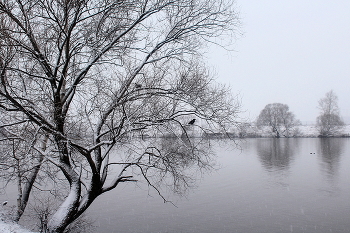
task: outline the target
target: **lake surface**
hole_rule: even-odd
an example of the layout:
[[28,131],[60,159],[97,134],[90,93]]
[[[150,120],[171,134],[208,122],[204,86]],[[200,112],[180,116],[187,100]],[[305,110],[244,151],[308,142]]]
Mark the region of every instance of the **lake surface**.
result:
[[328,232],[350,232],[350,139],[346,138],[323,139],[317,138],[305,138],[275,139],[262,138],[241,140],[239,148],[227,147],[223,141],[214,146],[218,156],[217,161],[221,168],[209,174],[204,174],[202,178],[197,184],[198,188],[190,190],[186,197],[180,198],[176,196],[170,197],[176,206],[165,202],[151,190],[141,184],[123,184],[116,189],[100,197],[91,207],[88,211],[88,215],[95,219],[96,232],[104,233],[123,232],[143,233],[188,232],[198,233],[229,232],[255,233],[294,232],[317,233]]

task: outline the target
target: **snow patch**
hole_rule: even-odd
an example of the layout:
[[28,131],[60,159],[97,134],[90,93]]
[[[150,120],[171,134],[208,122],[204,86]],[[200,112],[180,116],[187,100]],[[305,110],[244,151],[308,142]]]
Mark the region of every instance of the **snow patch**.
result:
[[0,222],[0,232],[5,233],[34,233],[30,231],[23,228],[17,224],[12,222],[3,222],[1,219]]
[[12,221],[7,219],[8,217],[8,212],[7,214],[5,210],[0,210],[0,232],[3,233],[35,233],[26,229],[25,229],[16,223]]

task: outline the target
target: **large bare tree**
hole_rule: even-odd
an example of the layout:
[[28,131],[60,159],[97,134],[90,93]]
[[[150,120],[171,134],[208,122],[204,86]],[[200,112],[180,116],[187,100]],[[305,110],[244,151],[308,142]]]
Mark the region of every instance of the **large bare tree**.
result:
[[292,132],[291,131],[294,127],[300,124],[300,121],[296,119],[294,114],[289,109],[288,105],[279,103],[267,104],[264,109],[260,113],[257,119],[257,127],[266,126],[271,129],[272,134],[277,138],[281,137],[282,135],[286,137],[290,136]]
[[[84,212],[98,196],[114,188],[121,182],[132,182],[142,178],[161,195],[159,185],[170,185],[174,191],[180,191],[188,185],[190,176],[186,174],[186,169],[194,165],[204,169],[211,165],[206,142],[188,136],[213,130],[223,130],[236,124],[235,118],[239,110],[239,102],[232,98],[227,87],[215,83],[202,61],[203,48],[209,42],[222,35],[233,35],[238,22],[232,1],[218,0],[147,0],[131,1],[109,0],[0,0],[0,107],[9,120],[2,126],[10,131],[11,126],[30,123],[35,133],[35,143],[21,134],[16,135],[17,139],[27,143],[32,151],[43,156],[43,160],[60,169],[69,186],[65,200],[51,217],[48,226],[48,232],[61,232]],[[194,124],[187,124],[192,119],[197,119]],[[169,139],[159,139],[160,134]]]
[[330,91],[325,94],[325,97],[320,99],[319,102],[318,108],[320,109],[320,114],[317,118],[316,121],[317,126],[319,130],[320,136],[325,137],[334,136],[335,134],[339,132],[339,130],[343,128],[344,124],[344,123],[340,116],[340,113],[338,105],[338,98],[336,94],[335,94],[333,90]]

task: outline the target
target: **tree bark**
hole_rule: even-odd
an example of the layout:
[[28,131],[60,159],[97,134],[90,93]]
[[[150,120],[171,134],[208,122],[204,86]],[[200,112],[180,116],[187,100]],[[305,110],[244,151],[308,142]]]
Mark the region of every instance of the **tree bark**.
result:
[[79,204],[79,200],[81,188],[79,180],[77,180],[72,182],[70,186],[70,190],[69,194],[53,216],[50,219],[48,223],[48,232],[53,233],[60,233],[64,232],[64,230],[72,221],[77,210]]
[[[14,221],[18,222],[23,214],[24,211],[27,205],[32,188],[38,173],[40,169],[43,158],[41,158],[40,164],[34,167],[32,171],[28,177],[24,187],[19,194],[19,197],[17,201],[17,213],[15,218]],[[18,185],[20,186],[21,184],[19,183]]]
[[[22,190],[21,177],[19,177],[18,186],[19,192],[19,196],[17,200],[17,211],[16,216],[14,220],[17,222],[19,221],[27,205],[33,185],[40,170],[42,163],[44,159],[44,155],[40,153],[38,160],[38,165],[34,166],[31,172],[28,176],[25,183],[25,184]],[[49,137],[48,135],[45,135],[41,147],[42,151],[45,151],[47,147],[47,144]]]

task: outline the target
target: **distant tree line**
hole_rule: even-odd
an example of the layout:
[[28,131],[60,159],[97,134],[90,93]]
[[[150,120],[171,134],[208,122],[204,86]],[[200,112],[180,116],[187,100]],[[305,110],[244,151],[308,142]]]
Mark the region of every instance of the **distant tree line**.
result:
[[[263,110],[260,113],[257,119],[256,124],[258,128],[266,127],[269,128],[271,135],[277,138],[282,137],[282,136],[287,137],[294,136],[296,131],[298,131],[296,127],[301,124],[301,123],[289,109],[289,107],[287,104],[277,103],[273,103],[265,106]],[[327,92],[324,98],[321,98],[318,103],[318,108],[320,109],[320,113],[316,120],[316,126],[320,137],[329,137],[336,136],[343,127],[344,123],[340,116],[340,113],[338,105],[338,98],[332,89],[331,91]]]

